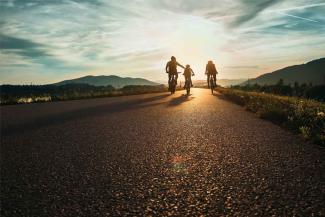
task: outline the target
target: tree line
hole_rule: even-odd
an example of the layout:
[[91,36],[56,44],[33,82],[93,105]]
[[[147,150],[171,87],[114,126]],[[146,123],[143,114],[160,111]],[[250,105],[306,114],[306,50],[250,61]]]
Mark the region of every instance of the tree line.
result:
[[254,84],[249,84],[249,82],[246,83],[246,85],[239,85],[231,86],[231,88],[236,89],[247,91],[261,92],[274,94],[278,95],[289,96],[304,98],[317,100],[318,101],[325,102],[325,85],[314,85],[311,83],[305,84],[307,83],[298,84],[300,83],[296,82],[293,84],[284,84],[284,83],[283,79],[280,79],[276,84],[272,85],[261,85],[256,83]]
[[124,86],[123,88],[117,89],[110,85],[106,86],[96,86],[85,84],[67,84],[63,85],[0,85],[0,96],[1,104],[5,104],[28,103],[33,102],[56,101],[87,98],[99,97],[103,97],[123,95],[127,95],[144,93],[155,92],[161,92],[167,89],[162,85],[154,86],[138,85],[134,85]]

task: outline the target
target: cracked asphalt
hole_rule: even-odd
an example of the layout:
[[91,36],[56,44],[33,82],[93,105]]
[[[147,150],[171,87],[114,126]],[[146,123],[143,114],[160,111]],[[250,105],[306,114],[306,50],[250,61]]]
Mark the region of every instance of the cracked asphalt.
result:
[[219,94],[211,95],[208,89],[192,89],[192,95],[186,97],[183,90],[172,96],[166,93],[36,104],[5,106],[1,106],[1,216],[273,216],[325,216],[325,153],[324,148],[307,142],[287,131],[246,111],[241,107],[225,100]]

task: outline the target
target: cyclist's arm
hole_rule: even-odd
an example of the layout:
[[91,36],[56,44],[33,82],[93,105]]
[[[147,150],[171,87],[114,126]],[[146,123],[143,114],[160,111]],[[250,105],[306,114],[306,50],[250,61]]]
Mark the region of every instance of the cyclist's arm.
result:
[[205,74],[208,75],[208,64],[206,67]]
[[177,65],[184,69],[186,68],[184,66],[177,62]]
[[191,69],[192,76],[194,76],[195,75],[193,70]]

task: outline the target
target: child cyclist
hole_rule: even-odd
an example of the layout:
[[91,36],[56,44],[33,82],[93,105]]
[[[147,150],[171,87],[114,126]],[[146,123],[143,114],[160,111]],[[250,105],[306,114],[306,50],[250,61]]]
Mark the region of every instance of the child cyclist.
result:
[[186,82],[189,81],[191,85],[191,87],[193,87],[192,80],[191,81],[191,76],[194,76],[195,75],[193,71],[190,67],[191,66],[187,64],[185,70],[184,68],[184,72],[183,74],[185,78],[184,90],[186,87]]

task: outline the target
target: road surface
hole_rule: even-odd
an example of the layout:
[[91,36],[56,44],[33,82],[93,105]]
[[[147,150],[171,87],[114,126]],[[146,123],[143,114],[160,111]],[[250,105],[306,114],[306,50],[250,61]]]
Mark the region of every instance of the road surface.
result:
[[219,94],[211,95],[207,89],[192,89],[193,94],[189,96],[182,95],[183,91],[171,96],[166,93],[37,104],[6,106],[1,107],[1,216],[182,216],[189,215],[196,216],[273,216],[324,216],[325,182],[325,167],[324,148],[306,142],[287,131],[246,111],[241,107],[225,100]]

